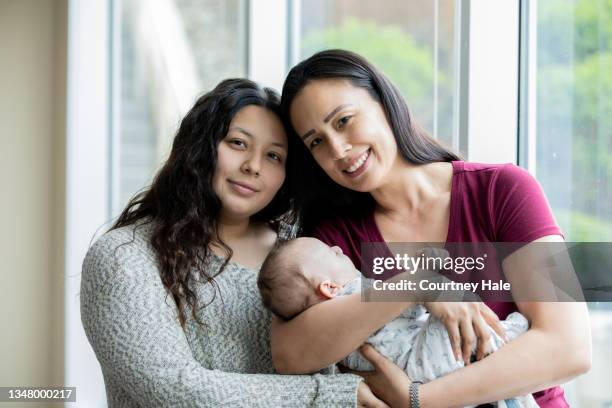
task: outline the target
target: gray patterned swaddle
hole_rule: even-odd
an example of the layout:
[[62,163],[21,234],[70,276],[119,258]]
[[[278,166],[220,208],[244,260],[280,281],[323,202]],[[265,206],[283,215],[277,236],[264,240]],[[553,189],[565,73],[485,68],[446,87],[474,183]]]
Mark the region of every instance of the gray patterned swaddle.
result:
[[[418,305],[405,311],[396,318],[372,334],[366,342],[405,371],[411,379],[425,383],[464,367],[463,360],[457,361],[454,356],[447,331],[443,323],[438,319],[430,315],[423,306]],[[528,329],[528,322],[524,316],[516,312],[508,315],[507,319],[501,322],[509,341],[513,340]],[[373,371],[373,366],[358,351],[354,351],[345,358],[341,363],[349,368],[361,371]],[[495,406],[512,408],[519,407],[539,408],[532,395],[527,395],[496,402]],[[338,296],[350,295],[361,291],[362,283],[362,278],[358,277],[346,284],[342,289]],[[489,352],[494,352],[503,346],[504,342],[494,330],[490,328]]]

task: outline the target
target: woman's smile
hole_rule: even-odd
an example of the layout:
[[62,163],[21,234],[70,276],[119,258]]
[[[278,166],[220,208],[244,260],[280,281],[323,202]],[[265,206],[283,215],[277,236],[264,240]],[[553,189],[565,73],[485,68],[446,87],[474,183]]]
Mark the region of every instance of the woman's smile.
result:
[[228,178],[228,182],[232,189],[232,190],[245,197],[250,197],[261,191],[254,186],[248,183],[243,182],[239,182]]
[[369,148],[366,150],[356,158],[350,161],[350,165],[342,170],[346,175],[352,178],[357,177],[365,172],[369,166],[371,161],[369,160],[371,156],[371,148]]

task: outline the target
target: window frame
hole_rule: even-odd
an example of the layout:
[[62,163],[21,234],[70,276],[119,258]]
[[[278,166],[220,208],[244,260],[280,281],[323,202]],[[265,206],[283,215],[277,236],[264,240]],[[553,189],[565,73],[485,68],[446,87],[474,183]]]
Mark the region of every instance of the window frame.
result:
[[[461,26],[460,35],[461,47],[459,81],[460,85],[458,102],[462,105],[456,109],[460,112],[458,122],[460,147],[470,161],[493,163],[511,163],[518,164],[519,68],[519,24],[520,18],[518,2],[493,2],[486,0],[460,1]],[[469,60],[464,60],[466,53]]]
[[273,0],[249,0],[248,5],[249,25],[248,30],[248,64],[248,78],[275,89],[280,93],[286,73],[290,52],[289,42],[291,37],[289,33],[289,26],[291,7],[288,0],[283,1]]
[[70,0],[68,6],[67,106],[65,227],[65,257],[66,261],[64,299],[64,332],[65,340],[64,382],[79,389],[79,405],[86,407],[105,406],[106,397],[102,375],[97,359],[87,340],[81,321],[79,300],[82,262],[95,233],[104,228],[110,213],[110,175],[109,156],[110,148],[109,137],[110,99],[109,78],[110,58],[109,45],[111,7],[108,0],[95,2],[80,0]]

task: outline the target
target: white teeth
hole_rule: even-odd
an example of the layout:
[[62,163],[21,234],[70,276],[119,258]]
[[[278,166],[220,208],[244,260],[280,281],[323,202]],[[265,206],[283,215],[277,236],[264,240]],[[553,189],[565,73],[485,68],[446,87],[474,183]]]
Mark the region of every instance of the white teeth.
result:
[[362,155],[354,164],[347,169],[346,168],[346,172],[351,173],[355,172],[357,170],[364,164],[368,157],[369,153],[369,149],[362,154]]

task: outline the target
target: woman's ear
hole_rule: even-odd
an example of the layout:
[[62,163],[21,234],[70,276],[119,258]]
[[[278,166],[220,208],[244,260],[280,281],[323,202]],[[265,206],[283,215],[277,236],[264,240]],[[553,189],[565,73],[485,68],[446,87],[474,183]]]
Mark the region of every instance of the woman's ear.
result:
[[342,286],[332,281],[328,280],[324,280],[317,286],[317,291],[320,296],[325,298],[330,299],[336,296],[342,287]]

